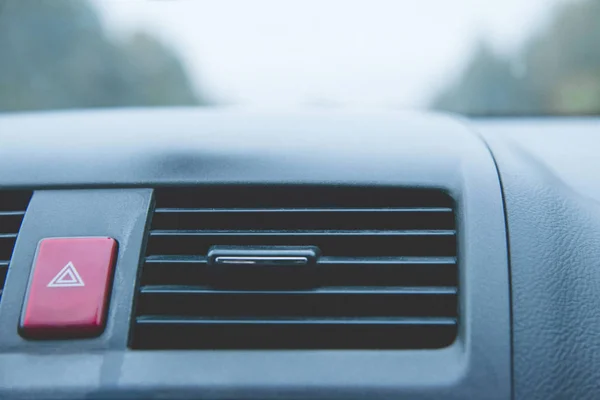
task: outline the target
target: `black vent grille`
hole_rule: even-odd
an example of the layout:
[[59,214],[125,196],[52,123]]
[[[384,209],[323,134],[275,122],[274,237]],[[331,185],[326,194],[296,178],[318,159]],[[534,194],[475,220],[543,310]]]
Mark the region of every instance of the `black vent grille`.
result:
[[[440,348],[451,344],[457,336],[457,279],[455,218],[453,201],[447,194],[436,190],[341,187],[294,187],[223,187],[199,189],[161,189],[156,191],[156,206],[148,239],[146,256],[141,275],[131,347],[143,349],[203,349],[240,348],[255,349],[381,349]],[[214,245],[231,246],[316,246],[322,251],[316,267],[308,279],[304,268],[293,271],[299,281],[310,281],[310,287],[292,290],[283,288],[255,289],[242,287],[222,288],[214,285],[208,266],[207,253]],[[268,274],[255,279],[270,279]]]
[[31,192],[19,191],[0,191],[0,300],[1,297],[15,244],[20,227],[32,194]]

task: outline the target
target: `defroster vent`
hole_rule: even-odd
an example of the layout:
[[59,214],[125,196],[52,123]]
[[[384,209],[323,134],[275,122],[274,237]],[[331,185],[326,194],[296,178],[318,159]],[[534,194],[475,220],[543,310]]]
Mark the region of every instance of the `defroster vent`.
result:
[[25,191],[0,191],[0,301],[10,262],[19,230],[32,194],[31,192]]
[[156,205],[147,242],[147,249],[139,284],[130,347],[138,349],[389,349],[440,348],[450,345],[457,336],[458,281],[454,203],[446,193],[436,190],[359,187],[257,187],[212,187],[189,189],[160,189],[155,192]]

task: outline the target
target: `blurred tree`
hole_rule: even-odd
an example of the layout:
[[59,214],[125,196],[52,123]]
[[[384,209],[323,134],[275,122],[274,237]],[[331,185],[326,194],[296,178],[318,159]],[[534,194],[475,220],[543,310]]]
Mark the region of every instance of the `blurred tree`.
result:
[[484,114],[495,113],[508,113],[517,106],[513,101],[521,97],[521,88],[512,73],[510,64],[494,52],[488,44],[481,42],[478,46],[457,82],[451,85],[438,95],[433,104],[434,108],[449,110],[462,113]]
[[434,109],[471,114],[600,114],[600,0],[580,0],[564,4],[556,9],[550,23],[522,46],[518,53],[504,58],[494,54],[488,46],[480,45],[465,68],[456,81],[451,83],[435,96],[431,104]]
[[85,0],[5,0],[0,0],[0,109],[5,111],[73,108],[206,104],[205,100],[196,94],[181,62],[173,51],[148,34],[139,33],[121,42],[108,35],[94,8]]

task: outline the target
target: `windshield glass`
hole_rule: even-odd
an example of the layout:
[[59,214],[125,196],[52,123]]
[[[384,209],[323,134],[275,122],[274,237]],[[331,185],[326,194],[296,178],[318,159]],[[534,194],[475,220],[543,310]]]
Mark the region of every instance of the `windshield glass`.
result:
[[403,109],[436,109],[472,115],[533,115],[600,114],[600,0],[294,0],[212,0],[0,0],[0,112],[54,109],[182,105],[214,107]]

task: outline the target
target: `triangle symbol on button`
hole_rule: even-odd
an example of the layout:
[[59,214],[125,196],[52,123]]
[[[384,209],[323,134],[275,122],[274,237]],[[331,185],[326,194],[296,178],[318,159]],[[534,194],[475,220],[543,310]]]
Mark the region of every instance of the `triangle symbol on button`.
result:
[[50,282],[46,287],[74,287],[85,286],[85,285],[82,279],[72,262],[70,262],[62,268],[58,273]]

